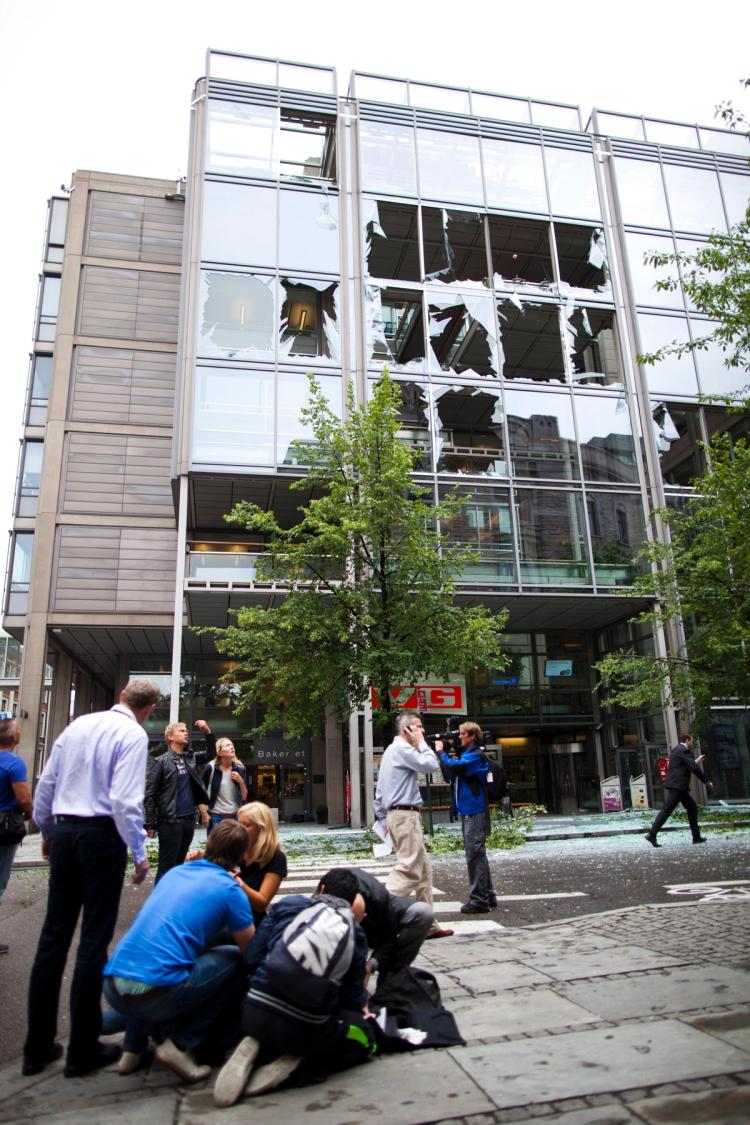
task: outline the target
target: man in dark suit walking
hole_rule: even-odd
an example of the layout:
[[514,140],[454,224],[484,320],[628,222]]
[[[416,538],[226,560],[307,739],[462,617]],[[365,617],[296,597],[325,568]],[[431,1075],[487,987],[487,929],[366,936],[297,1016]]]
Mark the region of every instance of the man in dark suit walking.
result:
[[686,810],[694,844],[704,843],[705,839],[700,834],[697,805],[689,792],[690,775],[694,774],[712,791],[713,786],[702,769],[705,754],[695,758],[693,754],[693,737],[688,734],[683,734],[679,744],[671,749],[665,785],[666,796],[664,805],[657,815],[650,829],[645,836],[646,840],[655,847],[662,847],[657,841],[657,834],[677,806],[680,802]]

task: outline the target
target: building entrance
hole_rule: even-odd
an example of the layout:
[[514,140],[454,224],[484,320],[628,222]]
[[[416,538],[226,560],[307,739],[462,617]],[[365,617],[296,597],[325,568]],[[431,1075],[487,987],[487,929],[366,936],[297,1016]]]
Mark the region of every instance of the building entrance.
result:
[[514,805],[541,804],[551,813],[571,815],[581,810],[597,811],[599,807],[599,781],[597,773],[592,732],[573,735],[569,732],[528,731],[523,734],[504,735],[500,730],[498,737],[501,758],[511,790],[511,798]]

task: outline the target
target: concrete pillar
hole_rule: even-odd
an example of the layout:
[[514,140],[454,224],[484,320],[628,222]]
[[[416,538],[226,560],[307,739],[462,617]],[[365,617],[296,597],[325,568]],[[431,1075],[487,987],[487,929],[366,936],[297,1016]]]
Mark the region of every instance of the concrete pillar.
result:
[[362,827],[363,820],[362,815],[360,755],[359,728],[359,712],[354,712],[349,717],[349,768],[350,790],[350,802],[351,808],[350,823],[353,828]]
[[344,798],[344,781],[343,750],[341,725],[332,714],[328,712],[325,723],[325,765],[326,791],[325,802],[328,808],[328,818],[329,824],[343,824],[345,815]]

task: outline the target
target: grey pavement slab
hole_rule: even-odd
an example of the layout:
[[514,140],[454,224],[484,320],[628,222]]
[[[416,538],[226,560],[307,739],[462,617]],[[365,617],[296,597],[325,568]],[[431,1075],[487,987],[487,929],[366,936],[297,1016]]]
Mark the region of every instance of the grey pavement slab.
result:
[[701,964],[633,977],[627,980],[598,980],[558,985],[557,991],[574,1002],[608,1020],[711,1008],[732,1003],[750,1003],[750,973],[737,969]]
[[448,1053],[459,1060],[500,1109],[601,1093],[610,1093],[664,1082],[666,1075],[672,1081],[743,1071],[746,1067],[747,1055],[676,1020],[656,1020],[648,1023],[570,1032],[554,1036],[518,1040],[502,1044],[501,1055],[495,1045],[450,1049]]
[[750,1052],[750,1008],[710,1014],[693,1017],[685,1017],[685,1021],[697,1029],[714,1035],[740,1049]]
[[454,1000],[449,1006],[466,1041],[516,1034],[537,1032],[583,1024],[596,1019],[591,1013],[565,999],[548,989],[538,989],[528,992],[508,992],[497,995],[488,995]]
[[477,994],[523,987],[536,984],[550,984],[550,977],[517,961],[475,965],[473,968],[461,969],[449,974],[455,977],[461,986]]
[[467,1075],[454,1059],[444,1052],[425,1051],[375,1060],[364,1066],[333,1076],[323,1084],[299,1089],[284,1090],[242,1101],[236,1107],[217,1110],[209,1092],[191,1093],[184,1099],[176,1125],[248,1125],[249,1121],[259,1121],[266,1125],[287,1125],[308,1115],[307,1121],[319,1121],[325,1125],[350,1125],[354,1122],[381,1123],[388,1125],[411,1125],[448,1118],[494,1111],[493,1103]]
[[623,945],[587,951],[574,950],[568,953],[551,952],[536,955],[532,961],[526,963],[560,981],[624,972],[633,972],[679,965],[694,961],[693,956],[675,957],[635,945]]
[[175,1118],[178,1100],[178,1092],[162,1093],[151,1097],[143,1096],[137,1099],[132,1098],[115,1102],[99,1102],[95,1105],[64,1110],[62,1106],[69,1104],[66,1099],[60,1098],[58,1102],[59,1109],[53,1109],[48,1115],[25,1118],[8,1118],[7,1121],[13,1125],[20,1125],[26,1122],[42,1122],[46,1125],[76,1125],[79,1121],[85,1125],[140,1125],[145,1121],[150,1125],[171,1125]]
[[640,1118],[634,1116],[627,1107],[619,1105],[608,1105],[606,1106],[572,1110],[561,1114],[545,1115],[542,1119],[545,1125],[634,1125],[637,1121],[640,1125],[644,1125]]
[[746,1125],[750,1118],[750,1085],[730,1089],[654,1098],[632,1103],[633,1110],[650,1125],[672,1125],[676,1123],[682,1125]]

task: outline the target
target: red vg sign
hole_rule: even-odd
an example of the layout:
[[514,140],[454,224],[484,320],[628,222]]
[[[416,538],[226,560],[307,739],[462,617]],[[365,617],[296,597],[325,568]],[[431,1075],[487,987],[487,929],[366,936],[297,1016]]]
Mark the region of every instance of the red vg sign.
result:
[[[466,687],[463,678],[456,677],[456,683],[423,683],[415,685],[403,685],[390,690],[391,705],[399,710],[416,711],[427,714],[466,714]],[[375,710],[381,706],[381,700],[376,690],[372,687],[371,692],[372,705]]]

